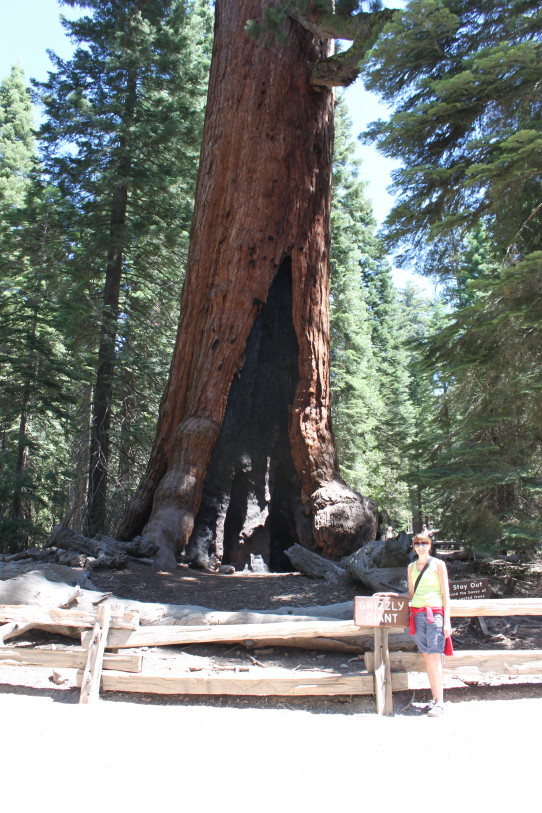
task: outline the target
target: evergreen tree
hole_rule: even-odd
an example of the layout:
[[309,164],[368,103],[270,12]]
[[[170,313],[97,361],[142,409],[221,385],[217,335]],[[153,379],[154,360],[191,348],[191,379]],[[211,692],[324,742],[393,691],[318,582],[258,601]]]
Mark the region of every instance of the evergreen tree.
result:
[[385,508],[385,522],[396,527],[405,527],[411,519],[411,507],[409,493],[403,477],[409,466],[407,447],[412,439],[415,427],[415,418],[411,395],[411,382],[409,368],[409,355],[405,342],[409,337],[405,330],[399,297],[394,285],[389,264],[382,256],[378,261],[366,262],[362,268],[371,316],[373,346],[376,359],[376,389],[383,405],[379,418],[377,439],[380,458],[372,476],[380,495],[379,504]]
[[75,398],[73,382],[82,374],[70,346],[68,325],[76,320],[79,304],[73,296],[70,282],[62,272],[71,248],[64,233],[64,219],[54,190],[43,188],[36,179],[27,191],[26,202],[6,215],[0,241],[0,411],[3,435],[0,467],[2,471],[2,494],[0,498],[0,525],[5,549],[13,551],[27,544],[31,537],[43,536],[63,511],[69,474],[66,468],[67,437],[69,433],[71,405]]
[[375,224],[370,204],[365,196],[365,183],[359,179],[359,162],[354,157],[355,146],[350,135],[351,123],[347,116],[345,102],[340,96],[336,108],[334,145],[331,263],[330,329],[332,409],[333,429],[341,464],[341,473],[347,483],[362,493],[371,493],[372,485],[371,476],[378,453],[376,446],[375,431],[381,407],[378,391],[375,387],[375,363],[371,340],[371,330],[365,290],[362,284],[361,265],[368,252],[373,248]]
[[541,144],[542,107],[538,91],[540,52],[540,5],[529,0],[465,2],[453,0],[415,0],[393,20],[368,62],[368,83],[397,107],[390,121],[373,124],[371,132],[386,153],[401,158],[405,167],[394,175],[400,198],[388,220],[388,239],[404,247],[404,258],[413,260],[419,269],[446,278],[449,298],[458,308],[447,325],[426,343],[426,360],[448,384],[440,413],[440,437],[417,481],[432,490],[442,511],[444,527],[459,538],[480,545],[502,545],[507,538],[527,547],[539,538],[533,530],[533,518],[541,505],[536,477],[540,458],[540,421],[536,406],[542,381],[539,370],[540,338],[536,319],[542,274],[539,190],[542,175]]
[[96,308],[98,334],[96,341],[97,363],[93,387],[87,523],[89,531],[105,530],[107,479],[115,424],[112,414],[119,356],[152,310],[161,327],[171,318],[172,293],[177,299],[190,219],[192,193],[196,172],[206,76],[205,51],[209,37],[209,11],[204,1],[191,4],[175,0],[154,0],[143,5],[132,0],[112,0],[108,2],[65,0],[68,5],[89,9],[93,14],[63,23],[77,48],[69,62],[52,55],[55,69],[38,89],[47,118],[41,130],[46,168],[64,196],[74,202],[76,216],[70,228],[80,234],[77,260],[88,281],[88,296]]
[[2,435],[0,458],[1,483],[0,494],[0,523],[2,547],[11,552],[28,543],[30,536],[49,526],[62,486],[61,452],[69,394],[63,390],[70,378],[70,362],[64,358],[63,322],[68,313],[60,315],[58,310],[62,287],[54,278],[67,252],[64,239],[59,239],[55,194],[43,187],[37,176],[39,170],[34,140],[30,92],[21,69],[13,68],[9,76],[0,86],[0,419]]
[[449,431],[448,416],[444,401],[450,385],[439,366],[434,364],[430,358],[426,360],[424,352],[424,342],[440,333],[448,318],[445,301],[441,296],[429,301],[416,286],[409,284],[399,295],[403,341],[408,358],[409,390],[413,413],[413,428],[404,450],[403,473],[409,492],[413,529],[418,532],[424,523],[433,527],[440,525],[440,513],[434,501],[434,495],[427,481],[420,479],[419,474],[434,458],[435,453],[441,446],[443,432]]
[[[340,98],[336,110],[336,123],[333,189],[331,269],[331,368],[333,429],[341,462],[341,472],[348,484],[376,499],[384,522],[400,528],[410,524],[412,508],[408,488],[403,479],[409,467],[408,446],[414,439],[416,420],[413,402],[411,353],[405,345],[416,329],[408,323],[400,295],[396,291],[381,243],[376,236],[376,226],[371,206],[365,195],[365,185],[360,178],[359,162],[353,157],[355,147],[350,137],[350,124],[343,102]],[[414,312],[422,304],[418,300],[411,304],[412,320],[420,324],[420,313]]]
[[542,261],[536,266],[531,260],[501,271],[499,279],[479,283],[474,289],[479,298],[455,311],[441,330],[426,341],[425,366],[438,369],[451,384],[444,394],[437,415],[439,426],[436,441],[426,447],[425,465],[414,479],[429,490],[440,513],[443,530],[461,541],[485,550],[505,545],[517,549],[529,549],[540,541],[539,517],[542,500],[542,483],[539,477],[542,447],[540,412],[540,395],[542,384],[539,368],[541,345],[541,299]]
[[14,65],[9,75],[0,84],[0,215],[11,207],[19,205],[23,202],[30,182],[30,175],[36,160],[36,150],[30,91],[26,83],[22,69]]
[[444,277],[443,296],[453,307],[459,309],[473,304],[484,296],[478,283],[488,282],[499,276],[498,261],[495,249],[491,242],[483,225],[480,224],[467,234],[450,266],[448,276]]
[[[388,219],[388,234],[395,243],[401,243],[418,266],[435,273],[453,245],[458,227],[475,227],[483,216],[490,236],[504,249],[517,242],[521,230],[522,254],[536,249],[540,233],[539,185],[542,171],[541,152],[542,107],[539,94],[541,5],[533,0],[412,0],[403,13],[396,13],[373,52],[367,67],[367,84],[396,106],[390,122],[376,122],[369,130],[385,154],[400,158],[404,167],[393,174],[399,198]],[[528,229],[521,229],[530,217]]]

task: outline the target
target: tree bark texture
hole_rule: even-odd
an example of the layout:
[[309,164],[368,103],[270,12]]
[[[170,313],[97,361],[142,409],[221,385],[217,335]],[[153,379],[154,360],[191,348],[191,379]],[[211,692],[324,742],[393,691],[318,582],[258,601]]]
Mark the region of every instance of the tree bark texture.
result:
[[[104,289],[98,353],[98,361],[93,398],[92,411],[86,529],[89,534],[104,532],[106,525],[107,478],[109,460],[112,390],[116,359],[115,343],[118,331],[119,301],[123,261],[123,247],[119,245],[109,249]],[[119,185],[114,192],[110,228],[112,240],[125,224],[128,197],[127,186]]]
[[205,568],[215,568],[222,560],[242,567],[251,553],[262,554],[275,570],[288,566],[283,551],[297,542],[332,559],[355,550],[376,534],[376,506],[350,489],[340,479],[330,420],[329,363],[329,226],[334,92],[312,87],[309,82],[310,64],[328,54],[330,41],[318,39],[292,20],[288,25],[288,42],[268,46],[248,38],[243,29],[247,20],[261,15],[263,0],[217,0],[215,38],[192,235],[181,309],[182,315],[166,392],[163,398],[155,442],[146,473],[116,535],[126,539],[142,531],[160,546],[159,564],[172,566],[183,549],[187,558]]
[[[90,434],[89,471],[87,498],[86,530],[90,535],[106,531],[107,519],[107,485],[110,451],[110,437],[113,382],[117,361],[116,344],[118,334],[119,304],[123,268],[125,241],[125,227],[129,201],[128,185],[124,179],[129,175],[131,163],[126,137],[123,133],[119,138],[120,154],[117,169],[118,178],[123,179],[115,184],[111,200],[109,231],[110,246],[108,250],[99,336],[98,359],[93,397]],[[137,93],[137,75],[132,71],[127,75],[123,126],[128,128],[133,120]]]

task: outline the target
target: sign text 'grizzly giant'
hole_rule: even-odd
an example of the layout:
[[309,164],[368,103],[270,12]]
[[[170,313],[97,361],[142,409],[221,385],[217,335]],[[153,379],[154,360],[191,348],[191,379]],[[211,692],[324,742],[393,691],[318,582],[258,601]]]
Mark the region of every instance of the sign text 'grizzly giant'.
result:
[[375,597],[355,596],[354,601],[354,622],[357,626],[376,627],[407,627],[409,623],[409,609],[407,596],[392,596]]

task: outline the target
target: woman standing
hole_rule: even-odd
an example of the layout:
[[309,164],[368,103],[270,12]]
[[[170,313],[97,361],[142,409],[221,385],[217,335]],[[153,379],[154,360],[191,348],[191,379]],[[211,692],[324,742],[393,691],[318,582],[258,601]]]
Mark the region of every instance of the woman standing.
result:
[[408,582],[410,606],[410,631],[414,635],[418,649],[423,655],[433,697],[427,711],[428,716],[439,717],[444,714],[442,655],[446,648],[451,649],[450,599],[447,569],[443,561],[430,556],[432,541],[428,534],[419,534],[413,537],[413,547],[418,556],[408,567]]
[[[443,561],[430,556],[432,542],[429,531],[425,531],[413,537],[413,548],[418,557],[408,567],[408,596],[410,604],[410,632],[414,636],[419,652],[423,655],[432,693],[432,700],[427,709],[428,716],[440,717],[444,714],[442,653],[452,654],[449,587],[447,569]],[[397,593],[379,592],[375,596],[397,596]]]

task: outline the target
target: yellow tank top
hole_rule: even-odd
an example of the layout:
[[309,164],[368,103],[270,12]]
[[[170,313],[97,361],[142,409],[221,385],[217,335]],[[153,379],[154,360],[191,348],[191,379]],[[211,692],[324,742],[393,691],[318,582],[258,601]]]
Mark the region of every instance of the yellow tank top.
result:
[[[425,571],[419,582],[418,586],[411,601],[411,607],[443,607],[443,598],[438,570],[435,559],[430,559],[429,567]],[[416,562],[412,567],[412,580],[414,586],[420,572],[417,569]]]

